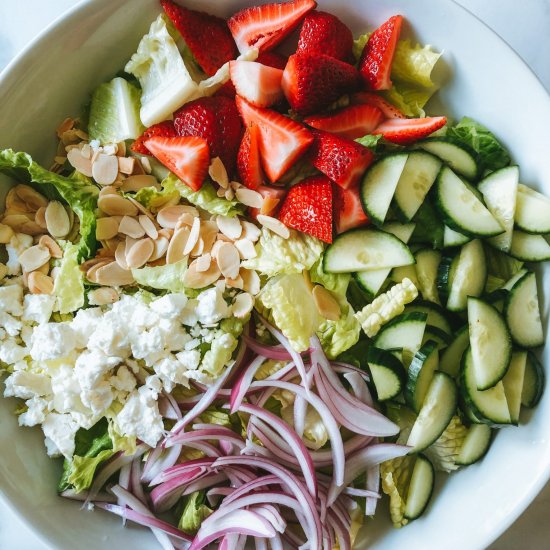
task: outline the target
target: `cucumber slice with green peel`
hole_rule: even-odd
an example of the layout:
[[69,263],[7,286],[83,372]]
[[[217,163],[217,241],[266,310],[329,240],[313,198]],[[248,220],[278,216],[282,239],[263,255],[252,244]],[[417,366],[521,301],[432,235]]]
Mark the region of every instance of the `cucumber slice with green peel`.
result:
[[331,245],[326,249],[323,259],[323,267],[326,272],[337,273],[355,272],[365,270],[377,270],[412,264],[414,263],[414,257],[407,246],[395,236],[380,230],[369,228],[360,228],[343,233],[337,237]]
[[454,247],[461,246],[472,240],[472,237],[463,234],[459,232],[454,230],[447,226],[444,226],[443,243],[443,248],[450,248]]
[[460,380],[461,394],[468,408],[471,408],[473,415],[479,422],[497,426],[511,424],[511,418],[502,382],[499,382],[491,388],[483,391],[478,390],[473,363],[471,350],[469,347],[463,355]]
[[437,371],[434,374],[422,407],[412,428],[406,445],[412,446],[412,452],[418,452],[427,448],[439,438],[448,425],[456,411],[458,395],[456,384],[452,378],[444,373]]
[[478,176],[480,169],[479,163],[477,161],[477,155],[474,150],[451,138],[447,137],[443,138],[429,138],[417,144],[423,149],[437,156],[449,166],[457,173],[470,180],[475,180]]
[[455,378],[459,375],[462,357],[469,344],[469,329],[468,325],[464,325],[456,334],[455,338],[441,354],[439,369],[444,372]]
[[447,318],[445,310],[441,306],[429,301],[416,301],[405,306],[405,312],[411,312],[416,311],[426,313],[427,317],[427,325],[431,327],[437,327],[448,335],[452,334],[451,324]]
[[430,340],[436,343],[437,347],[440,351],[444,349],[448,346],[452,339],[449,335],[437,327],[431,326],[427,324],[426,328],[424,333],[423,344]]
[[478,189],[483,195],[485,203],[488,209],[504,229],[504,233],[488,239],[489,243],[496,248],[505,252],[510,250],[512,242],[512,235],[514,224],[514,219],[519,178],[519,168],[516,166],[508,166],[492,173],[481,181],[478,185]]
[[406,278],[412,281],[413,284],[418,288],[419,284],[416,272],[416,267],[413,263],[412,265],[403,266],[395,268],[391,271],[389,276],[390,280],[396,283],[400,283]]
[[429,503],[433,493],[435,477],[434,467],[426,456],[419,454],[416,458],[408,488],[405,504],[404,517],[409,520],[414,520],[421,516],[424,512]]
[[524,185],[518,184],[518,191],[515,215],[515,225],[520,229],[528,233],[541,234],[550,233],[550,198]]
[[397,153],[388,155],[380,159],[371,165],[365,174],[361,184],[360,193],[361,200],[363,207],[369,218],[374,224],[379,225],[383,224],[388,212],[393,197],[409,155],[408,153]]
[[379,401],[386,401],[394,398],[401,392],[406,382],[407,374],[400,361],[393,356],[391,352],[370,346],[368,350],[367,357],[367,361],[376,392]]
[[525,348],[533,348],[544,344],[544,333],[540,313],[535,272],[528,272],[520,279],[515,284],[510,291],[505,302],[504,309],[505,318],[513,341],[519,346]]
[[439,296],[437,288],[437,282],[438,268],[441,261],[441,252],[431,249],[421,249],[415,253],[416,267],[416,271],[419,285],[419,289],[424,299],[433,303],[440,304]]
[[435,185],[436,197],[435,204],[442,217],[445,224],[456,231],[475,237],[488,237],[502,234],[504,230],[499,223],[478,197],[475,189],[461,179],[448,167],[444,167],[439,174]]
[[477,390],[485,390],[496,385],[507,373],[512,355],[512,340],[506,322],[496,308],[480,299],[469,296],[467,303],[470,347],[472,358],[472,362]]
[[389,350],[401,349],[410,351],[413,355],[420,349],[426,325],[427,314],[419,312],[404,313],[396,317],[383,327],[373,340],[373,345],[378,348]]
[[386,222],[381,228],[382,230],[387,232],[395,236],[399,239],[405,243],[408,243],[414,231],[416,224],[412,223]]
[[458,456],[455,462],[457,465],[466,466],[477,462],[483,458],[489,449],[492,439],[492,430],[487,424],[472,424],[469,428]]
[[414,151],[409,154],[398,182],[393,198],[398,217],[408,221],[412,220],[425,199],[435,180],[441,168],[442,162],[439,158],[429,153],[420,151]]
[[544,370],[542,365],[536,356],[530,351],[527,354],[527,356],[521,398],[521,404],[528,408],[534,408],[538,403],[543,393],[545,378]]
[[531,234],[517,230],[513,231],[511,246],[509,253],[511,256],[519,260],[531,262],[536,262],[550,260],[550,245],[543,235]]
[[442,255],[440,263],[438,267],[437,281],[436,283],[440,300],[443,305],[447,303],[450,291],[451,284],[454,278],[454,274],[456,271],[456,267],[460,258],[460,250],[458,253]]
[[510,413],[512,424],[517,425],[519,421],[519,417],[521,405],[521,401],[525,372],[526,368],[527,352],[513,352],[509,368],[502,381]]
[[527,269],[522,268],[505,283],[501,288],[502,290],[507,291],[511,291],[513,287],[522,277],[528,273]]
[[438,369],[439,361],[439,354],[437,344],[430,340],[424,344],[415,354],[409,366],[407,374],[407,380],[404,394],[406,402],[415,412],[419,413],[421,409],[429,387],[433,378],[434,372]]

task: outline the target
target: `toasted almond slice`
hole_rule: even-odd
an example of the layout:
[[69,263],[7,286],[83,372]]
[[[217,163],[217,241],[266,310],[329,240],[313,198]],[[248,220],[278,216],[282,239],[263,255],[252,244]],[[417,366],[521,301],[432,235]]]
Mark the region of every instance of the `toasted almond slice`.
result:
[[2,223],[0,223],[0,243],[3,244],[8,244],[13,236],[14,236],[14,230],[9,225]]
[[114,156],[109,155],[104,153],[100,153],[92,164],[92,175],[96,182],[101,185],[111,185],[117,179],[118,171],[118,159]]
[[141,157],[141,162],[143,169],[146,174],[151,174],[152,170],[152,169],[149,158],[147,157]]
[[50,253],[51,257],[59,259],[62,258],[63,254],[61,247],[58,244],[51,236],[47,235],[42,235],[39,240],[38,244],[48,249]]
[[47,229],[46,219],[45,217],[46,207],[41,207],[36,211],[35,218],[35,223],[44,229]]
[[8,273],[8,269],[6,265],[5,264],[0,262],[0,281],[1,281],[6,277]]
[[88,177],[93,177],[91,158],[87,158],[82,155],[82,151],[78,148],[71,148],[67,154],[67,159],[72,166],[79,172]]
[[276,234],[285,239],[288,239],[290,236],[290,232],[288,228],[279,220],[270,216],[260,214],[257,216],[257,220],[260,224]]
[[101,241],[114,238],[118,234],[119,230],[119,222],[116,217],[105,217],[101,218],[98,218],[96,222],[96,239]]
[[200,237],[199,239],[194,247],[190,253],[190,257],[194,258],[201,256],[204,252],[205,254],[204,246],[204,242]]
[[31,272],[36,270],[49,261],[51,257],[50,251],[46,247],[39,245],[34,245],[24,251],[19,257],[19,261],[24,271]]
[[148,263],[148,266],[151,267],[165,266],[166,264],[166,258],[164,257],[162,257],[158,259],[153,261],[154,260],[150,260]]
[[104,146],[103,147],[103,153],[106,155],[112,156],[116,155],[117,151],[117,145],[111,143]]
[[120,242],[121,242],[119,238],[115,237],[116,238],[109,239],[102,241],[106,250],[108,250],[109,254],[114,257],[114,254]]
[[105,287],[99,288],[93,290],[88,293],[88,301],[90,305],[98,306],[112,304],[119,300],[119,294],[116,289],[109,287]]
[[51,270],[50,275],[54,281],[59,274],[61,270],[61,269],[58,265]]
[[98,202],[98,207],[105,213],[109,215],[118,215],[122,216],[126,215],[131,216],[138,216],[138,208],[131,202],[127,199],[117,194],[107,194],[99,197]]
[[195,219],[197,218],[192,214],[188,212],[185,212],[179,217],[177,222],[176,223],[175,229],[178,229],[184,227],[192,227]]
[[154,241],[154,250],[149,261],[152,262],[156,261],[161,258],[164,257],[168,249],[169,244],[170,240],[164,237],[160,236]]
[[218,233],[216,237],[217,240],[219,241],[232,243],[233,242],[232,239],[231,239],[222,233]]
[[192,289],[197,289],[204,288],[211,285],[217,281],[220,276],[220,270],[216,262],[211,262],[211,263],[207,271],[197,271],[197,265],[198,259],[195,259],[189,266],[183,277],[183,283],[185,287]]
[[236,317],[241,319],[247,316],[251,311],[254,305],[254,298],[248,292],[244,292],[237,295],[232,305],[231,310],[232,314]]
[[154,223],[156,221],[155,216],[144,206],[138,201],[131,197],[128,197],[128,200],[137,208],[138,212],[140,212],[144,215],[148,216]]
[[226,189],[223,196],[224,196],[226,200],[231,201],[234,199],[235,195],[233,189],[229,188],[227,189]]
[[149,238],[138,240],[129,250],[126,251],[126,260],[127,264],[130,269],[139,268],[146,264],[154,252],[154,245],[153,240]]
[[280,199],[279,198],[271,197],[266,197],[260,210],[260,214],[265,215],[270,215],[274,212],[280,201]]
[[237,200],[243,204],[250,207],[255,208],[261,208],[263,203],[263,198],[261,194],[253,190],[249,189],[245,187],[239,187],[235,192]]
[[201,223],[201,229],[200,234],[204,244],[203,249],[203,253],[210,252],[214,243],[215,244],[218,233],[218,229],[216,223],[208,220]]
[[261,230],[254,224],[246,220],[242,220],[241,222],[243,230],[242,233],[241,238],[246,238],[255,243],[259,240],[261,234]]
[[53,278],[39,271],[34,271],[28,274],[27,282],[29,289],[32,294],[43,294],[52,295],[54,288],[54,283]]
[[48,204],[48,199],[31,187],[27,185],[23,184],[18,184],[13,188],[15,192],[22,201],[27,204],[30,210],[35,211],[42,207],[46,207]]
[[242,278],[244,283],[243,287],[246,291],[255,296],[260,292],[261,284],[260,278],[256,271],[242,268],[240,270],[240,275]]
[[167,228],[162,228],[158,230],[159,237],[160,236],[164,237],[169,240],[172,238],[172,237],[174,233],[174,230]]
[[190,232],[189,237],[183,251],[184,255],[189,255],[192,251],[199,240],[200,236],[200,228],[201,222],[199,217],[195,217]]
[[216,219],[216,223],[219,230],[221,232],[225,235],[232,240],[236,240],[241,236],[242,232],[242,227],[240,221],[238,217],[231,217],[220,215],[218,215]]
[[50,267],[49,262],[46,262],[46,263],[39,267],[35,272],[39,272],[45,275],[48,275],[50,270]]
[[102,259],[102,261],[98,262],[87,270],[86,273],[86,279],[91,282],[93,283],[97,283],[96,274],[99,269],[108,265],[113,262],[112,261],[111,259]]
[[167,250],[166,257],[167,264],[172,264],[184,259],[185,255],[184,253],[184,249],[189,238],[190,234],[190,230],[187,228],[183,228],[176,231],[171,239]]
[[67,236],[71,229],[71,224],[67,213],[62,203],[55,201],[50,201],[46,209],[45,218],[48,232],[54,237],[59,238],[63,238]]
[[217,252],[217,260],[221,273],[228,278],[235,278],[239,275],[240,261],[240,257],[237,249],[232,243],[224,243],[219,248]]
[[132,175],[142,175],[146,173],[140,160],[139,159],[135,159],[133,173],[132,171]]
[[130,175],[133,173],[136,160],[132,157],[118,156],[118,168],[119,172],[126,175]]
[[102,196],[111,194],[119,196],[119,192],[116,187],[112,186],[106,186],[102,188],[101,188],[99,192],[99,196],[102,197]]
[[234,288],[242,290],[244,286],[244,282],[241,276],[239,274],[239,276],[233,279],[227,277],[225,278],[225,282],[226,286],[230,288]]
[[336,321],[340,319],[341,311],[339,304],[330,292],[320,285],[315,285],[312,292],[313,297],[319,314],[329,320]]
[[[96,255],[97,257],[114,259],[114,251],[111,250],[110,247],[106,246],[105,245],[107,241],[101,241],[103,248],[101,248],[97,251]],[[118,242],[121,242],[119,241],[118,240],[117,245],[118,247]],[[116,246],[115,249],[116,251]]]
[[217,258],[218,254],[220,248],[224,243],[226,241],[219,240],[215,241],[212,247],[210,252],[212,257],[216,259],[217,262]]
[[124,192],[136,192],[143,188],[147,187],[151,187],[160,188],[157,180],[154,176],[148,175],[131,175],[123,181],[121,188]]
[[28,215],[18,214],[10,214],[5,216],[2,220],[2,224],[9,226],[16,232],[18,232],[33,236],[41,235],[46,231],[33,221],[29,219]]
[[157,228],[155,224],[148,216],[142,214],[138,216],[138,218],[140,224],[143,228],[148,237],[153,239],[157,239],[159,235]]
[[75,120],[69,117],[68,117],[60,124],[56,131],[58,137],[61,138],[64,133],[74,128],[75,122]]
[[212,256],[208,253],[205,254],[197,258],[196,263],[196,270],[199,272],[203,272],[208,270],[212,261]]
[[79,267],[81,271],[86,272],[90,270],[90,269],[98,264],[102,263],[104,264],[106,260],[100,256],[96,256],[96,257],[89,259],[82,263]]
[[126,259],[126,242],[120,242],[117,247],[115,251],[115,259],[122,269],[128,269],[128,265]]
[[185,205],[177,205],[173,206],[165,206],[158,212],[157,217],[157,221],[161,227],[174,229],[179,219],[183,214],[188,213],[192,214],[194,217],[198,217],[198,212],[196,208]]
[[77,129],[75,130],[74,130],[76,137],[78,137],[80,140],[87,141],[89,140],[89,136],[87,133],[82,130],[78,129]]
[[254,244],[249,239],[243,238],[244,239],[239,239],[235,241],[234,246],[238,249],[241,259],[250,259],[256,257],[257,253]]
[[89,143],[84,143],[81,148],[81,153],[84,158],[86,158],[91,159],[93,152],[93,151]]
[[219,187],[216,191],[218,197],[220,198],[224,198],[227,190],[222,187]]
[[5,206],[6,210],[15,213],[29,214],[31,210],[27,204],[20,198],[16,191],[15,186],[8,191],[5,201]]
[[129,236],[135,239],[139,239],[145,235],[145,231],[141,224],[135,218],[128,216],[123,216],[119,226],[119,233]]
[[130,270],[123,270],[117,262],[111,262],[99,268],[95,272],[95,279],[98,284],[105,286],[113,286],[115,287],[129,285],[135,282]]
[[117,143],[117,150],[116,155],[120,157],[125,157],[127,149],[125,141],[121,141]]
[[211,179],[225,189],[229,186],[229,180],[228,176],[227,171],[223,163],[219,157],[213,158],[209,167],[209,174]]

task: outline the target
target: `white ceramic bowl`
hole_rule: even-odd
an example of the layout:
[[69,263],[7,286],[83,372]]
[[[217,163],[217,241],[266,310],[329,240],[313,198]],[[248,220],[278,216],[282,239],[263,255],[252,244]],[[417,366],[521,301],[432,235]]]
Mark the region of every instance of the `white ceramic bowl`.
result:
[[[470,115],[490,127],[504,142],[521,168],[521,181],[550,194],[550,156],[548,152],[548,129],[550,125],[550,99],[539,82],[513,51],[477,19],[450,0],[319,0],[319,6],[338,15],[358,34],[377,25],[395,13],[403,13],[409,22],[405,31],[423,43],[429,43],[443,51],[447,83],[435,100],[448,116]],[[55,150],[54,129],[66,115],[78,115],[94,87],[121,69],[159,11],[158,0],[87,0],[77,6],[40,37],[8,67],[0,80],[0,146],[27,151],[47,165]],[[374,523],[369,520],[364,539],[374,549],[406,548],[410,550],[486,548],[518,517],[544,485],[550,475],[550,394],[548,390],[534,413],[522,416],[522,427],[502,429],[484,461],[447,478],[439,478],[434,498],[425,516],[403,529],[394,531],[389,525],[383,505]],[[131,548],[138,550],[155,547],[153,539],[146,531],[135,527],[122,528],[119,520],[102,512],[82,512],[77,504],[56,497],[55,489],[61,465],[47,458],[39,429],[19,429],[12,413],[15,401],[0,399],[0,492],[49,546],[65,549]],[[250,2],[243,0],[186,0],[187,6],[227,16]],[[550,270],[545,268],[540,288],[550,289]],[[548,316],[548,296],[541,293],[545,324]],[[550,365],[550,354],[547,346],[541,359]],[[1,180],[4,193],[9,183]]]

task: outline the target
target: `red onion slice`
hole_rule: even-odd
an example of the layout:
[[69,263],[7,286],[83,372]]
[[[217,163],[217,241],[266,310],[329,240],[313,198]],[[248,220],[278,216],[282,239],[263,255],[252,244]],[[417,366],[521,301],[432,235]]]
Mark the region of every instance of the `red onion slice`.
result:
[[260,355],[254,359],[242,373],[233,387],[230,399],[230,413],[233,414],[237,411],[253,380],[256,373],[265,361],[267,359]]
[[222,426],[219,426],[215,428],[195,430],[187,432],[182,432],[169,438],[166,442],[166,447],[168,448],[177,445],[186,445],[187,442],[205,441],[214,440],[223,440],[230,443],[240,449],[244,448],[245,444],[243,439],[236,433],[234,431]]
[[367,385],[361,375],[355,372],[349,372],[343,375],[348,381],[355,396],[355,397],[368,406],[373,407],[374,405],[374,401],[370,392]]
[[[367,469],[366,489],[370,491],[375,493],[379,493],[380,485],[380,465],[378,464]],[[378,501],[378,498],[371,496],[367,495],[366,499],[365,508],[365,515],[372,516],[375,514],[376,509]]]

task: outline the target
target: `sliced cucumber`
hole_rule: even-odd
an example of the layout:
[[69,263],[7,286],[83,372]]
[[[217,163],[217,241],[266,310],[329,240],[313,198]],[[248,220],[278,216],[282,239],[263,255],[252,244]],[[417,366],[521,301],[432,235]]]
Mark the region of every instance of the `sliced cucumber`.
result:
[[438,268],[437,281],[437,288],[441,303],[446,304],[448,300],[451,284],[454,277],[454,273],[456,272],[456,267],[460,258],[460,252],[454,253],[445,254],[442,257]]
[[510,413],[511,420],[514,425],[518,425],[521,405],[521,400],[526,366],[527,352],[513,352],[510,364],[508,371],[502,381]]
[[422,406],[435,372],[438,368],[439,362],[439,356],[438,347],[435,342],[430,340],[424,344],[415,354],[408,369],[404,396],[407,403],[417,413],[421,410]]
[[433,138],[425,140],[419,143],[420,147],[429,152],[437,156],[459,174],[470,180],[475,180],[478,176],[480,168],[476,159],[477,155],[473,150],[456,141],[451,138]]
[[414,424],[406,444],[413,447],[412,452],[418,452],[424,450],[439,438],[448,425],[456,410],[457,404],[457,389],[455,383],[451,377],[444,373],[437,371],[434,374],[422,407]]
[[340,273],[367,270],[375,270],[413,264],[414,258],[409,249],[400,239],[386,232],[370,228],[362,228],[353,230],[340,234],[325,251],[323,262],[323,267],[326,272]]
[[467,305],[468,311],[469,339],[477,390],[485,390],[493,386],[503,378],[509,367],[512,354],[512,342],[510,333],[503,318],[495,307],[475,297],[468,297]]
[[498,235],[504,231],[500,224],[477,196],[476,190],[462,180],[448,167],[444,167],[441,171],[435,184],[436,194],[436,206],[443,218],[444,223],[454,230],[471,236],[488,237]]
[[522,405],[528,408],[532,408],[536,406],[540,400],[543,392],[545,377],[543,366],[535,355],[530,350],[527,355],[526,366],[524,376],[521,398]]
[[442,163],[440,159],[432,154],[420,151],[410,152],[400,177],[393,197],[398,215],[405,220],[409,221],[413,218],[424,201],[438,174]]
[[[528,269],[520,269],[517,273],[512,276],[501,288],[502,290],[510,292],[514,285],[524,276],[524,275],[528,273]],[[507,297],[507,292],[506,295]]]
[[487,424],[472,424],[469,428],[458,456],[454,463],[464,466],[470,465],[480,460],[487,452],[490,446],[492,438],[492,430]]
[[376,392],[379,401],[384,401],[392,399],[400,393],[405,384],[407,374],[400,361],[393,356],[390,352],[370,346],[368,349],[367,360]]
[[426,325],[427,314],[418,312],[404,313],[396,317],[382,328],[380,332],[375,337],[373,341],[373,345],[378,348],[389,350],[401,349],[406,350],[413,355],[420,349]]
[[447,319],[445,310],[440,306],[432,302],[426,301],[417,301],[410,304],[405,307],[405,312],[409,312],[416,311],[426,313],[427,317],[427,325],[431,327],[437,327],[448,335],[450,336],[452,332],[451,326],[448,319]]
[[519,184],[518,189],[517,201],[515,215],[515,223],[517,227],[526,232],[543,234],[550,233],[550,198],[524,185]]
[[463,234],[454,230],[447,226],[444,226],[443,244],[444,248],[450,248],[463,245],[472,240],[472,237]]
[[384,221],[388,212],[391,202],[409,155],[408,153],[397,153],[388,155],[373,163],[364,176],[361,186],[360,192],[362,205],[370,220],[377,225],[381,225]]
[[424,333],[423,344],[430,340],[436,343],[438,350],[443,350],[448,346],[452,339],[448,334],[437,327],[431,326],[427,324],[426,328]]
[[513,233],[510,252],[510,255],[519,260],[532,262],[536,262],[550,260],[550,245],[542,235],[532,234],[516,230]]
[[410,265],[394,268],[391,272],[389,277],[393,282],[398,283],[402,282],[406,278],[410,279],[418,289],[419,284],[416,272],[416,266],[414,265]]
[[420,287],[419,289],[424,299],[437,304],[440,304],[437,288],[437,279],[438,269],[441,259],[441,252],[431,249],[421,249],[415,253],[416,267],[417,276]]
[[512,241],[512,233],[514,225],[514,219],[519,178],[519,168],[516,166],[508,166],[492,173],[479,183],[478,188],[482,193],[487,207],[491,213],[505,230],[502,234],[491,238],[487,241],[494,247],[505,252],[509,252]]
[[405,504],[404,517],[409,520],[414,520],[421,516],[424,512],[433,494],[435,475],[434,467],[426,456],[419,454],[416,458],[408,488]]
[[530,348],[539,346],[544,343],[544,333],[541,320],[540,313],[535,272],[528,272],[513,286],[505,302],[504,311],[505,316],[513,341],[518,345],[525,348]]
[[483,391],[478,390],[473,363],[471,350],[469,347],[463,355],[461,370],[461,384],[460,384],[462,396],[468,408],[471,408],[473,414],[480,422],[492,425],[507,425],[511,423],[511,419],[502,381],[491,388]]
[[440,370],[455,378],[459,375],[461,362],[464,351],[469,347],[469,329],[468,325],[464,325],[456,334],[454,339],[442,353],[440,361]]

